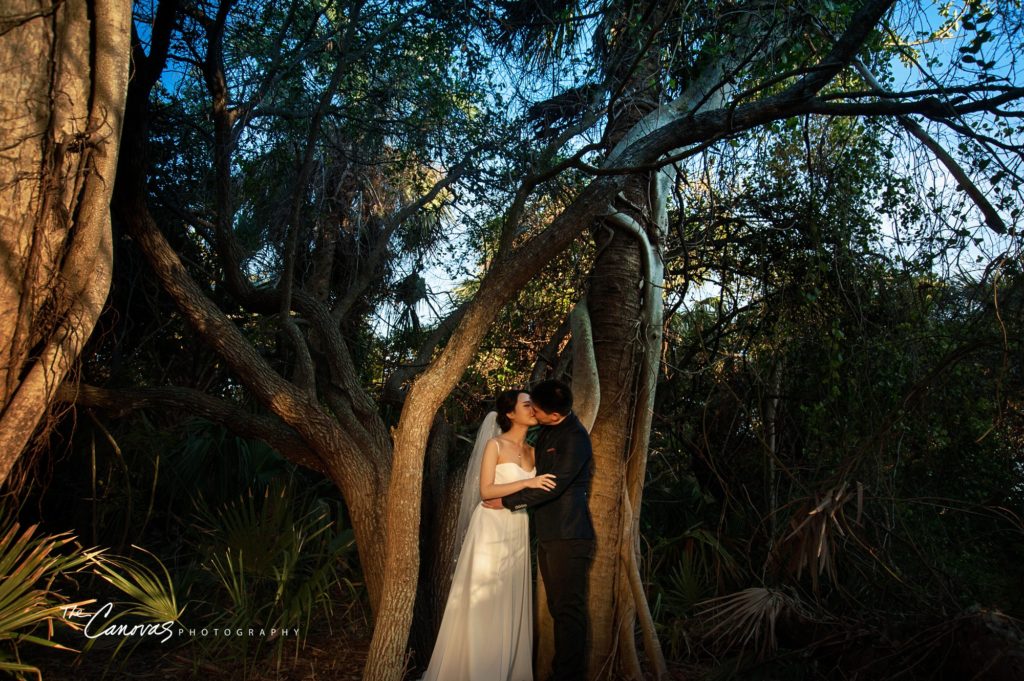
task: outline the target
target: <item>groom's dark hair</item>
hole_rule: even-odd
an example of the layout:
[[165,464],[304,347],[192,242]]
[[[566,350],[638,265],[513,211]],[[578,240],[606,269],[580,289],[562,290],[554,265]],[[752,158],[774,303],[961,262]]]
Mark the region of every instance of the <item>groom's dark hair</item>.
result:
[[548,413],[557,413],[566,417],[571,411],[573,402],[572,392],[568,385],[561,381],[554,379],[549,379],[536,384],[529,392],[533,404]]

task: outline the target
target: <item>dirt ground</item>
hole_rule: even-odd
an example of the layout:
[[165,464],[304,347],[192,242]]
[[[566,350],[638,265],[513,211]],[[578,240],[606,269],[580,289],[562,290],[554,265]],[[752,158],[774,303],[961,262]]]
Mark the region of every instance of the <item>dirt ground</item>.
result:
[[[188,650],[162,651],[158,649],[137,650],[124,658],[123,664],[109,664],[109,651],[95,651],[82,655],[58,651],[45,653],[45,661],[37,657],[27,661],[39,665],[43,674],[42,681],[102,681],[128,679],[135,681],[175,679],[201,679],[205,681],[357,681],[361,678],[369,646],[369,636],[348,634],[309,639],[297,655],[285,655],[279,670],[274,659],[267,658],[243,668],[237,662],[204,660],[197,663],[187,655]],[[678,666],[670,671],[674,679],[691,681],[702,677]],[[405,677],[411,680],[414,676],[410,671]]]
[[42,681],[102,681],[128,679],[141,681],[171,679],[200,679],[207,681],[353,681],[360,679],[369,646],[369,632],[345,632],[311,635],[301,648],[286,645],[280,659],[272,650],[246,659],[226,651],[218,655],[211,655],[193,643],[174,647],[149,644],[131,650],[123,649],[115,654],[113,647],[107,646],[80,653],[56,650],[50,651],[28,645],[23,652],[23,662],[38,666],[42,673]]

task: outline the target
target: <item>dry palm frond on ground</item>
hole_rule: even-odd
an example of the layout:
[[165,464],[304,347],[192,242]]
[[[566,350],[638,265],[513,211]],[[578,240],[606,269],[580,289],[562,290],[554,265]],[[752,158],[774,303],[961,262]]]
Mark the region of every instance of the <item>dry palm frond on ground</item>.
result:
[[696,616],[711,627],[704,634],[705,639],[712,639],[717,636],[717,648],[746,650],[750,645],[759,657],[773,652],[777,645],[777,625],[781,618],[793,616],[804,618],[809,617],[804,606],[795,598],[781,591],[764,587],[751,587],[735,593],[707,600],[702,603],[703,608]]

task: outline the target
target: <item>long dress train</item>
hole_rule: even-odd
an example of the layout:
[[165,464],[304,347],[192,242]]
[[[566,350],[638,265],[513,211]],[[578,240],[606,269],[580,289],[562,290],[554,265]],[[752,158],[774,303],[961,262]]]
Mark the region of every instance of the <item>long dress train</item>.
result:
[[[532,681],[532,595],[528,530],[528,517],[525,511],[492,510],[479,505],[473,513],[457,562],[438,637],[423,681]],[[495,484],[502,484],[533,477],[536,471],[525,471],[516,463],[499,463],[495,470]]]

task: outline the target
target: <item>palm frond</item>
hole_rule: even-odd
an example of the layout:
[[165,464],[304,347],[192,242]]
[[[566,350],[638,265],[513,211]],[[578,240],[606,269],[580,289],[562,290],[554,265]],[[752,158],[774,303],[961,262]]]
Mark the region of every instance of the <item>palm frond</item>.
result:
[[105,555],[96,557],[93,563],[99,576],[130,599],[130,607],[120,614],[131,614],[150,622],[178,622],[184,610],[178,608],[174,584],[167,569],[159,559],[151,553],[137,546],[132,547],[146,553],[158,564],[163,574],[162,578],[149,568],[138,562],[128,558]]
[[544,65],[570,49],[579,36],[581,23],[587,19],[586,13],[595,9],[600,3],[583,0],[506,0],[499,4],[502,10],[498,20],[498,28],[495,40],[499,46],[536,64]]
[[[329,502],[305,490],[297,492],[293,481],[275,481],[261,494],[249,494],[215,508],[197,502],[198,525],[204,536],[200,550],[205,557],[204,569],[216,586],[210,592],[221,594],[223,602],[218,604],[218,623],[229,628],[258,625],[270,629],[298,628],[306,633],[314,610],[321,608],[330,614],[332,590],[346,586],[339,572],[354,545],[352,529],[339,529],[332,517],[336,515]],[[221,639],[211,645],[223,647],[226,643],[240,648],[234,652],[248,656],[252,653],[244,639]],[[274,640],[279,655],[287,639]],[[294,638],[298,644],[304,633]],[[255,653],[263,644],[257,641]]]
[[[13,652],[15,659],[11,661],[0,647],[0,670],[16,673],[32,673],[40,675],[38,669],[22,662],[18,656],[18,645],[26,643],[54,649],[71,650],[52,640],[54,624],[58,623],[74,629],[80,628],[74,621],[65,617],[65,612],[91,604],[95,600],[72,601],[54,588],[54,582],[60,576],[79,571],[98,555],[99,551],[84,549],[76,545],[74,536],[69,533],[36,536],[37,524],[22,530],[20,523],[0,521],[0,589],[0,642]],[[34,631],[43,626],[47,627],[45,637],[36,635]]]
[[711,627],[703,634],[706,639],[717,638],[718,645],[725,649],[743,651],[750,647],[761,657],[773,652],[777,646],[777,624],[783,616],[808,617],[806,609],[798,600],[781,591],[762,587],[751,587],[735,593],[710,599],[702,603],[703,608],[696,616]]
[[[785,564],[798,580],[807,569],[812,580],[812,588],[816,594],[820,587],[820,576],[824,574],[835,584],[838,580],[837,559],[841,544],[852,530],[852,523],[859,524],[863,511],[863,485],[858,483],[852,490],[848,482],[844,481],[812,499],[806,500],[798,509],[790,523],[791,530],[775,549],[776,559]],[[856,514],[852,521],[847,516],[847,505],[855,502]]]

